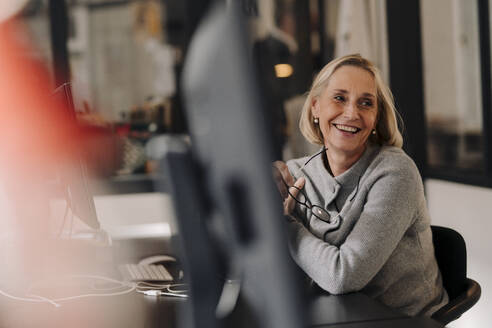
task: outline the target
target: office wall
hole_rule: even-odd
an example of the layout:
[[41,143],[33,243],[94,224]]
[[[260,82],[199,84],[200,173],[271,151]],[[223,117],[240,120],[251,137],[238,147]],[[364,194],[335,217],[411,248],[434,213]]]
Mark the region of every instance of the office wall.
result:
[[482,296],[478,303],[461,318],[448,326],[454,328],[463,328],[488,327],[492,326],[492,282],[492,263],[491,259],[492,245],[492,189],[454,183],[438,180],[428,179],[425,183],[428,204],[433,224],[447,226],[459,231],[467,242],[468,258],[468,276],[479,282],[482,288]]

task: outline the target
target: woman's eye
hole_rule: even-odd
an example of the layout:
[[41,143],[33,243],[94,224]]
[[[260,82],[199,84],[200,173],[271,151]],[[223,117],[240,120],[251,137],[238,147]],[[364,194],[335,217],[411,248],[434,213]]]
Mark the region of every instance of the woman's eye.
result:
[[371,100],[365,99],[367,100],[362,100],[360,104],[364,107],[369,107],[367,108],[373,107],[373,102]]
[[346,99],[342,96],[340,95],[335,95],[334,98],[335,101],[340,102],[342,102]]

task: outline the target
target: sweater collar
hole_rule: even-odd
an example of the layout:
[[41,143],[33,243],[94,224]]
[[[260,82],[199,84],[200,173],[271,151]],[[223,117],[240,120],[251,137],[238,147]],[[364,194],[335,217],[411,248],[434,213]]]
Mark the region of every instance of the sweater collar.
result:
[[341,188],[347,190],[353,190],[355,186],[357,186],[361,177],[373,159],[373,155],[379,146],[371,144],[368,144],[362,156],[346,171],[337,177],[333,177],[324,166],[323,158],[321,155],[314,159],[310,171],[323,172],[323,178],[317,183],[321,184],[321,190],[328,190],[334,193],[335,198]]
[[372,160],[372,156],[377,147],[376,145],[368,144],[362,156],[346,171],[340,175],[334,178],[338,183],[344,186],[349,187],[356,185],[359,181],[360,177],[362,176]]

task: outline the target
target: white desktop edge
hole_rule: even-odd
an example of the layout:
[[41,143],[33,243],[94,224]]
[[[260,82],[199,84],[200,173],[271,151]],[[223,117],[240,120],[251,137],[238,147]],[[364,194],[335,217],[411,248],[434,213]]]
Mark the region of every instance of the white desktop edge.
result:
[[157,238],[163,238],[167,239],[172,236],[170,224],[164,222],[152,223],[136,224],[119,226],[111,227],[102,227],[108,233],[112,240],[138,239]]

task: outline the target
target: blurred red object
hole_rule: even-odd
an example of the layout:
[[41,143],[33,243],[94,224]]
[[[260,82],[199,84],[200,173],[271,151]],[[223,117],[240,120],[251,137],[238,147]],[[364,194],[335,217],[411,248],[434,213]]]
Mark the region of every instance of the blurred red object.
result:
[[27,45],[19,43],[18,36],[24,33],[14,21],[0,23],[0,123],[0,164],[4,163],[9,171],[14,170],[22,176],[42,173],[59,164],[68,165],[75,160],[82,159],[87,165],[92,176],[109,176],[119,168],[120,154],[119,140],[114,136],[111,126],[94,114],[86,113],[76,116],[80,122],[74,119],[74,108],[67,108],[67,104],[62,98],[53,96],[54,87],[50,73],[45,64],[28,55],[36,52]]
[[64,157],[70,157],[70,152],[76,145],[80,133],[61,102],[52,97],[52,87],[50,75],[44,64],[27,55],[33,52],[25,45],[21,44],[15,37],[24,31],[19,31],[19,26],[11,21],[0,23],[0,160],[16,166],[26,167],[50,165],[51,163]]
[[20,285],[30,282],[44,267],[56,247],[51,246],[50,216],[49,199],[53,196],[47,186],[47,178],[58,163],[66,164],[73,162],[73,150],[78,148],[80,133],[64,105],[52,95],[52,87],[50,75],[45,65],[32,57],[33,50],[20,42],[24,32],[14,20],[0,23],[0,194],[3,198],[4,209],[0,208],[2,215],[0,226],[3,235],[0,239],[1,259],[10,259],[8,264],[0,260],[0,265],[8,269],[1,272],[1,278],[13,284],[18,280]]

